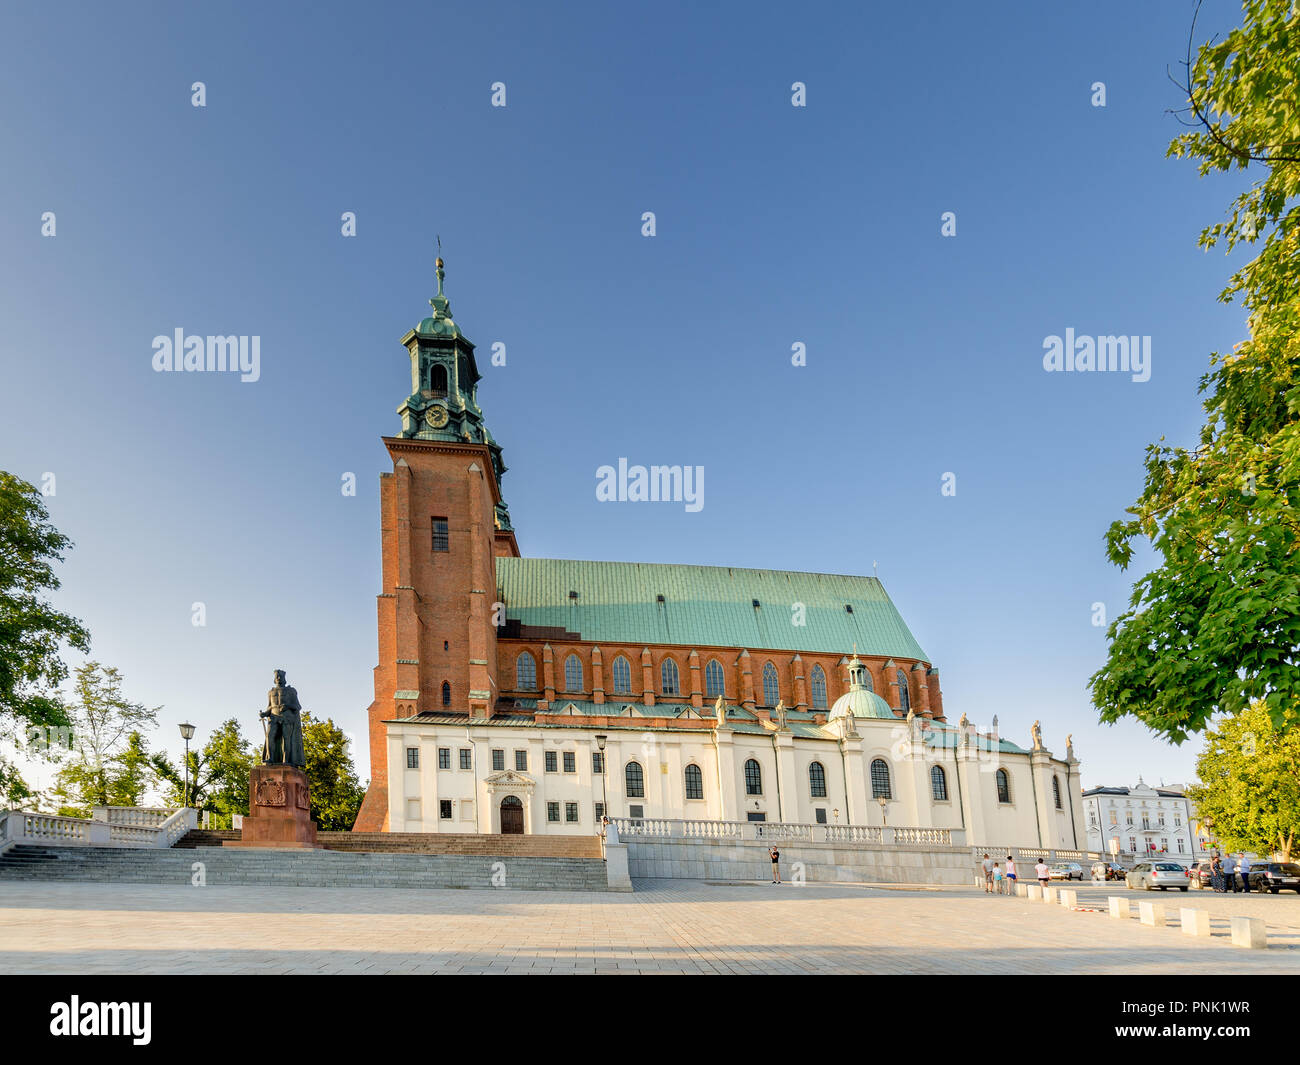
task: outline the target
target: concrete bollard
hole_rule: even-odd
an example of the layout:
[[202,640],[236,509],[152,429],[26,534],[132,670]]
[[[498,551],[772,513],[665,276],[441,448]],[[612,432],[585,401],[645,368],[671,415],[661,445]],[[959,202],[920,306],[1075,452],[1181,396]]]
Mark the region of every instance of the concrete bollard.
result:
[[1192,908],[1180,908],[1180,919],[1182,931],[1185,935],[1202,936],[1211,936],[1209,911]]
[[1042,888],[1044,901],[1050,904],[1054,903],[1056,898],[1057,889],[1050,886],[1046,886]]
[[1235,946],[1259,949],[1267,947],[1267,937],[1264,919],[1234,916],[1230,920],[1231,942]]
[[1018,897],[1028,897],[1028,893],[1031,885],[1017,882],[1016,887],[1016,893]]
[[1131,917],[1131,908],[1130,901],[1127,897],[1111,896],[1108,899],[1109,917],[1117,919],[1127,919]]
[[1072,889],[1060,889],[1058,894],[1061,907],[1072,908],[1078,905],[1077,891]]
[[1030,900],[1041,900],[1043,897],[1043,890],[1041,886],[1037,884],[1025,884],[1027,891],[1027,898]]
[[1143,901],[1139,903],[1140,924],[1156,927],[1166,927],[1167,923],[1165,908],[1163,904]]

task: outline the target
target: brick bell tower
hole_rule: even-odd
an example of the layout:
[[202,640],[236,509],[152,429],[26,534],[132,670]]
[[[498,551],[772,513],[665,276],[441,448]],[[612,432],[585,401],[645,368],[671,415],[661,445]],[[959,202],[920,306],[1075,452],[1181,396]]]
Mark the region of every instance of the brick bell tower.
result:
[[389,828],[388,781],[389,755],[385,721],[425,712],[463,716],[468,720],[490,716],[496,700],[495,556],[520,554],[500,487],[505,468],[499,447],[486,427],[476,393],[479,376],[472,343],[458,330],[443,292],[444,262],[436,259],[437,295],[429,301],[433,312],[402,338],[411,362],[411,393],[396,410],[402,419],[399,436],[383,438],[393,463],[393,472],[381,474],[382,586],[377,605],[379,663],[374,672],[374,700],[368,710],[371,781],[353,831],[385,831]]

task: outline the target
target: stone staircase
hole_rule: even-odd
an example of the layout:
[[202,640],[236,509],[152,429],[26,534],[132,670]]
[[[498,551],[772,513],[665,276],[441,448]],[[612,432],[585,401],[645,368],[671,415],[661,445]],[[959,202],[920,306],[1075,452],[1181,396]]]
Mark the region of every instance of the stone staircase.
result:
[[256,886],[348,888],[445,888],[592,891],[608,891],[605,862],[599,858],[463,853],[396,853],[367,851],[242,849],[190,843],[169,849],[136,849],[82,846],[67,847],[19,845],[0,855],[0,882],[56,880],[191,885],[196,861],[203,864],[207,886],[250,885]]
[[[316,839],[326,850],[346,852],[390,853],[445,855],[466,855],[505,858],[602,858],[600,839],[594,835],[485,835],[442,833],[366,833],[321,831]],[[174,845],[178,848],[213,847],[221,846],[227,841],[239,842],[240,830],[191,830]]]

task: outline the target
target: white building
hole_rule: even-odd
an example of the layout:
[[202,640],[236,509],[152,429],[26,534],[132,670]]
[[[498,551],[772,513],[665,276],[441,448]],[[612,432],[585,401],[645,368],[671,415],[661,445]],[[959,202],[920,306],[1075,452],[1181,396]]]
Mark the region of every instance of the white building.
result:
[[1197,820],[1194,807],[1180,789],[1150,787],[1140,779],[1136,787],[1097,787],[1082,792],[1082,799],[1087,825],[1087,849],[1118,854],[1123,861],[1154,855],[1164,855],[1175,859],[1194,860],[1214,853],[1214,840]]
[[389,772],[389,831],[592,834],[602,816],[958,829],[954,838],[974,845],[1083,849],[1084,827],[1079,765],[1071,750],[1063,760],[1042,747],[1037,733],[1031,750],[976,730],[963,719],[958,727],[914,714],[902,720],[866,685],[866,667],[855,656],[848,663],[850,686],[822,721],[778,707],[771,716],[734,706],[697,711],[686,705],[670,723],[662,707],[600,706],[600,724],[586,723],[590,708],[559,699],[547,710],[475,720],[428,713],[386,722]]

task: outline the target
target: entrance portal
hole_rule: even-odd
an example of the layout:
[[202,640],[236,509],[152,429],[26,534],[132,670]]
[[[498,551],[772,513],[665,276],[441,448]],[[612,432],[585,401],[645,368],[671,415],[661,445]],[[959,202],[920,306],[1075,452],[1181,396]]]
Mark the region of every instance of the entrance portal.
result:
[[523,805],[520,799],[514,796],[506,796],[502,801],[500,806],[501,828],[501,834],[524,834],[524,814]]

